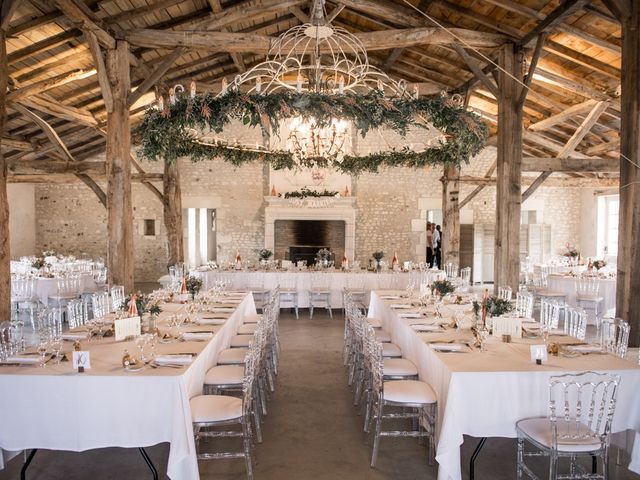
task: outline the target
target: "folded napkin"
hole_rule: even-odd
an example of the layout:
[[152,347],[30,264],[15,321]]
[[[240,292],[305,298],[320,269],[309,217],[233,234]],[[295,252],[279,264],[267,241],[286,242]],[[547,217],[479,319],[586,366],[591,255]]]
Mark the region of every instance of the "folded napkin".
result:
[[564,330],[560,329],[551,329],[549,333],[549,335],[554,336],[566,336],[568,335]]
[[422,315],[418,312],[403,312],[398,315],[400,319],[401,318],[415,319],[422,318]]
[[156,355],[154,360],[157,365],[167,365],[172,364],[187,365],[193,362],[193,355],[182,355],[178,354],[172,355],[168,354],[166,355]]
[[40,361],[40,356],[38,355],[29,356],[25,355],[17,355],[6,358],[3,363],[8,363],[31,364],[38,364]]
[[462,351],[464,345],[455,343],[431,343],[430,345],[433,350],[446,352],[448,351],[455,352]]
[[417,331],[422,332],[442,332],[443,330],[441,326],[437,325],[417,324],[413,324],[415,325],[411,325],[411,328]]
[[215,334],[212,332],[184,332],[182,336],[183,340],[186,341],[203,341],[208,340]]
[[405,309],[412,308],[412,305],[407,303],[408,304],[401,304],[395,303],[397,304],[391,304],[391,308],[398,309]]
[[397,300],[401,298],[400,296],[396,295],[382,295],[381,298],[385,300]]
[[231,313],[229,312],[234,312],[236,308],[232,307],[213,307],[209,309],[211,310],[210,311],[215,313],[216,312],[220,313],[221,312],[226,312]]
[[89,333],[90,332],[87,331],[83,332],[70,332],[64,333],[60,336],[64,340],[70,341],[83,340],[87,339],[89,337]]
[[195,323],[197,324],[204,325],[222,325],[226,322],[226,318],[216,318],[204,317],[202,318],[196,319]]
[[585,353],[598,353],[602,352],[602,347],[599,345],[575,345],[567,347],[568,350],[576,352]]

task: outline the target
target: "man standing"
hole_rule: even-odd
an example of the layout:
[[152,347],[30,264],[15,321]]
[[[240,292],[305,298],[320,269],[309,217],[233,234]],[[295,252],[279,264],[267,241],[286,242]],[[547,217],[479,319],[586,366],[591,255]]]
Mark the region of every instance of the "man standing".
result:
[[438,268],[442,269],[442,252],[441,248],[442,242],[442,235],[441,226],[437,225],[433,233],[434,253],[434,259],[438,267]]
[[431,222],[427,222],[426,231],[426,243],[427,265],[430,269],[432,266],[434,257],[433,240],[433,234],[432,229],[433,225]]

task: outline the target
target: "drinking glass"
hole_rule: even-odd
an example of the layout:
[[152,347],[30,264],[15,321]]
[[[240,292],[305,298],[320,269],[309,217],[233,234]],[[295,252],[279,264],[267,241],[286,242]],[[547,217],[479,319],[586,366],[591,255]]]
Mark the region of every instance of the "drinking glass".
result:
[[550,330],[549,326],[545,324],[543,324],[540,330],[542,339],[545,345],[548,345],[549,340]]
[[61,336],[59,335],[55,335],[57,336],[54,336],[51,342],[51,347],[55,355],[56,360],[55,364],[60,364],[62,359],[60,354],[63,347],[63,340]]
[[43,369],[46,365],[45,359],[49,345],[47,340],[43,338],[41,338],[37,346],[37,351],[40,356],[40,361],[39,366]]

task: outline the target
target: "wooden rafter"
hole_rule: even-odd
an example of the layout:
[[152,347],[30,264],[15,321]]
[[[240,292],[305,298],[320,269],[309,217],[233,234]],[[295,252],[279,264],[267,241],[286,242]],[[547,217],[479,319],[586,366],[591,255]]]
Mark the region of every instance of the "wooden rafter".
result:
[[76,0],[56,0],[59,9],[74,23],[82,30],[92,32],[103,47],[111,49],[115,48],[116,42],[112,35],[108,32],[93,19],[86,10],[86,6]]
[[544,130],[563,122],[578,115],[585,113],[590,112],[598,102],[597,100],[589,100],[569,107],[557,114],[535,123],[528,126],[529,130],[536,131]]

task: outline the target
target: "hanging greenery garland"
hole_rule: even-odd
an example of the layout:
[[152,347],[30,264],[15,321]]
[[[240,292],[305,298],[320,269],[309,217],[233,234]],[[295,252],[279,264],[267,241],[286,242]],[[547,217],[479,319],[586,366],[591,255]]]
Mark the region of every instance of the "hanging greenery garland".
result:
[[[230,89],[226,94],[218,96],[208,94],[179,97],[172,103],[166,103],[160,108],[149,108],[141,124],[136,128],[135,133],[142,157],[148,160],[174,162],[181,157],[188,157],[194,162],[219,157],[236,166],[259,160],[270,163],[274,169],[293,169],[301,166],[323,168],[332,167],[346,173],[376,172],[382,166],[398,166],[417,167],[440,164],[458,165],[466,163],[484,147],[488,134],[487,127],[476,114],[468,111],[457,101],[449,97],[431,98],[385,98],[382,92],[375,89],[366,94],[329,95],[321,93],[298,93],[289,91],[266,94],[248,94]],[[350,121],[363,137],[372,129],[389,129],[405,137],[410,127],[418,126],[427,129],[427,121],[444,134],[445,140],[421,152],[413,152],[408,147],[360,156],[347,155],[340,159],[333,157],[304,158],[301,165],[289,151],[269,151],[219,143],[206,144],[199,141],[193,131],[209,129],[220,134],[233,119],[251,127],[260,127],[264,136],[278,133],[280,121],[300,116],[305,121],[313,118],[318,127],[329,126],[333,119]]]

